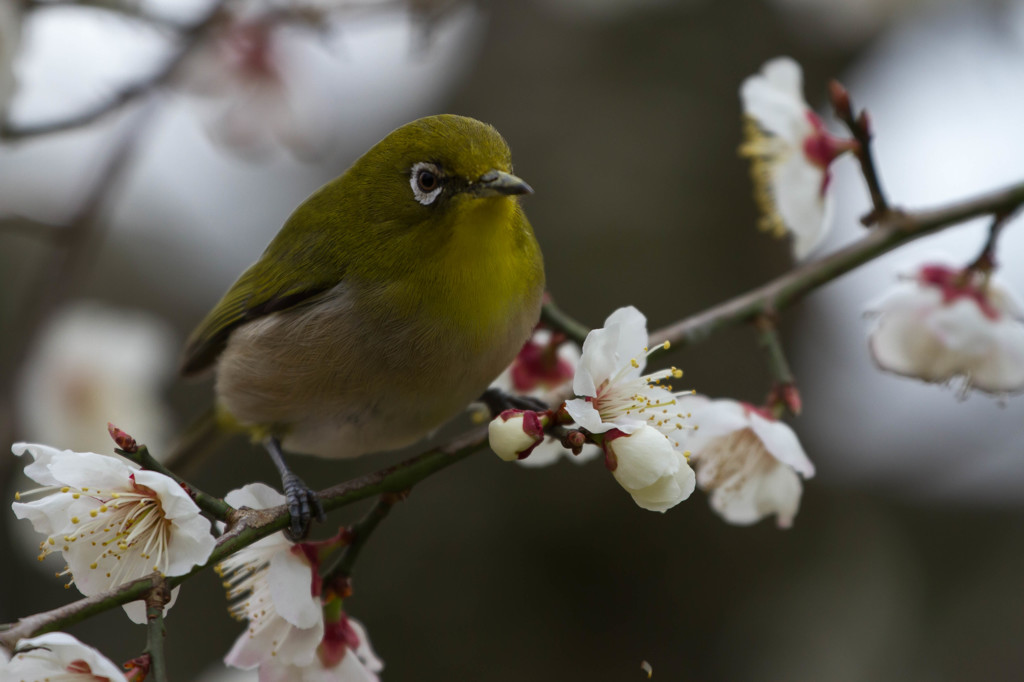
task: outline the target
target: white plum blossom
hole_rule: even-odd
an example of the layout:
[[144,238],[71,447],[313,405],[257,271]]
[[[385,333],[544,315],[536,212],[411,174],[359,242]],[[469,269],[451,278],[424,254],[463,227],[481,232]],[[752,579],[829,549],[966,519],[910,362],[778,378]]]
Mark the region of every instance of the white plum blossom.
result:
[[766,62],[760,73],[749,77],[742,83],[740,92],[745,118],[745,140],[738,152],[751,160],[751,174],[755,187],[755,198],[762,215],[760,227],[777,237],[792,234],[795,258],[803,259],[821,242],[831,224],[832,204],[830,165],[840,154],[853,148],[854,142],[835,137],[828,133],[821,119],[809,106],[803,97],[802,70],[798,63],[785,56]]
[[606,447],[614,478],[631,495],[638,506],[651,511],[663,512],[689,497],[695,488],[695,476],[684,455],[658,430],[645,424],[628,435],[615,431],[606,436]]
[[870,337],[870,351],[877,365],[884,370],[933,382],[945,383],[960,377],[965,392],[972,387],[991,393],[1004,393],[1024,390],[1024,307],[1009,289],[990,273],[938,264],[929,264],[920,267],[905,281],[868,306],[868,314],[876,318]]
[[649,355],[646,319],[635,307],[619,308],[607,318],[603,327],[590,332],[585,341],[581,360],[573,381],[573,390],[577,398],[566,401],[566,411],[579,426],[592,433],[606,433],[614,428],[628,435],[645,425],[653,427],[670,438],[677,445],[676,432],[686,429],[685,414],[677,408],[677,398],[690,392],[673,393],[670,386],[663,386],[662,382],[683,377],[676,367],[646,375],[642,374]]
[[689,411],[697,428],[685,439],[697,474],[697,483],[701,489],[710,493],[710,505],[729,523],[740,525],[752,524],[771,514],[776,515],[779,527],[786,528],[790,526],[798,510],[802,491],[800,477],[809,478],[814,475],[814,468],[791,428],[775,419],[764,410],[750,405],[727,399],[710,400],[702,396],[692,396],[680,399],[680,405]]
[[153,452],[161,453],[169,437],[172,420],[169,409],[161,394],[173,374],[178,344],[173,333],[164,321],[144,313],[113,308],[93,302],[80,302],[62,308],[48,322],[19,377],[18,405],[27,440],[45,440],[57,447],[93,452],[108,452],[112,445],[105,425],[109,422],[130,425],[134,433],[141,434]]
[[11,681],[59,680],[70,682],[77,680],[84,682],[124,682],[125,675],[123,670],[95,649],[84,644],[71,635],[61,632],[52,632],[33,638],[20,640],[11,659],[7,663],[0,662],[0,680]]
[[[238,551],[220,564],[217,569],[225,579],[232,616],[239,620],[248,620],[248,629],[239,636],[225,660],[228,665],[244,669],[254,668],[272,660],[279,665],[307,666],[314,662],[316,650],[324,636],[322,605],[319,595],[319,576],[308,558],[280,531]],[[262,509],[285,504],[285,496],[262,483],[253,483],[228,493],[224,500],[232,506]]]
[[579,366],[573,380],[573,391],[578,397],[565,403],[566,412],[580,427],[593,434],[603,434],[609,467],[618,482],[632,495],[639,506],[655,511],[664,511],[685,499],[693,492],[693,473],[680,446],[680,434],[689,428],[684,412],[677,406],[680,395],[661,383],[669,379],[682,377],[682,372],[676,368],[643,375],[649,353],[646,319],[636,308],[626,307],[615,311],[607,319],[603,328],[593,330],[586,338]]
[[379,682],[378,674],[383,668],[383,664],[372,648],[364,627],[354,619],[342,613],[341,621],[328,625],[324,642],[318,651],[318,655],[311,664],[302,667],[285,665],[273,660],[261,666],[259,682]]
[[[59,551],[68,565],[60,575],[70,575],[72,583],[86,596],[91,596],[156,571],[166,576],[183,575],[209,558],[216,542],[210,532],[210,522],[200,514],[199,508],[178,483],[163,474],[142,469],[122,457],[59,450],[45,445],[18,443],[11,448],[15,455],[31,454],[35,460],[25,467],[25,474],[43,487],[18,494],[12,506],[16,517],[30,520],[34,529],[47,537],[40,545],[40,559]],[[137,623],[145,623],[145,609],[142,600],[124,606],[126,613]]]

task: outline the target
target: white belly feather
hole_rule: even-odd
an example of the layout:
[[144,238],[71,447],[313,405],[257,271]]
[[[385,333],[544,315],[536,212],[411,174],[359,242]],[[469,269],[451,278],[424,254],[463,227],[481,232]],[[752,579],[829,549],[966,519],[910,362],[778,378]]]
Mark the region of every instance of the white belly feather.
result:
[[296,308],[274,313],[242,325],[233,332],[217,365],[216,388],[220,404],[243,426],[252,428],[259,434],[280,436],[285,450],[328,457],[347,457],[405,446],[420,439],[462,410],[508,365],[528,337],[538,315],[539,299],[505,318],[492,330],[493,338],[473,350],[457,330],[443,328],[446,322],[418,320],[381,322],[394,316],[359,309],[343,284],[332,291]]

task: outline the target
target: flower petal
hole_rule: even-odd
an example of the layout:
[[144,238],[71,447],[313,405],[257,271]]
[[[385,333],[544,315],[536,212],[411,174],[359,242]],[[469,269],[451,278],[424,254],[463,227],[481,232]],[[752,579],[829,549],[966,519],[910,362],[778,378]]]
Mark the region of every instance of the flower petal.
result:
[[670,476],[665,476],[646,488],[629,491],[638,506],[651,511],[664,512],[685,500],[691,495],[695,488],[696,482],[695,473],[686,462],[682,454],[677,452],[679,459],[683,461],[675,473]]
[[310,628],[322,622],[322,613],[319,599],[313,597],[311,589],[313,574],[313,569],[306,559],[290,551],[282,551],[274,554],[270,561],[267,578],[274,607],[279,615],[292,625],[299,628]]
[[786,159],[775,166],[772,184],[776,206],[780,217],[794,239],[793,246],[794,254],[797,259],[803,259],[823,240],[831,226],[833,197],[826,180],[825,171],[810,162],[800,149],[794,149]]
[[594,407],[592,402],[581,398],[576,398],[565,402],[565,408],[567,413],[571,416],[575,423],[590,433],[603,433],[616,427],[614,423],[604,423],[598,411]]
[[[124,680],[124,672],[97,650],[82,643],[71,635],[61,632],[52,632],[34,638],[19,640],[18,649],[27,651],[15,654],[3,669],[3,680],[17,680],[54,679],[63,678],[71,664],[80,660],[88,666],[94,680],[114,682]],[[84,674],[79,677],[87,678]]]
[[230,505],[236,508],[245,506],[254,509],[265,509],[286,504],[286,496],[264,483],[256,482],[247,484],[241,488],[229,492],[224,499]]
[[785,423],[778,421],[771,421],[751,411],[750,418],[750,426],[762,443],[766,451],[778,461],[786,465],[807,478],[813,477],[815,472],[814,466],[807,456],[793,430]]
[[805,114],[809,109],[802,92],[802,72],[798,63],[787,57],[780,57],[767,62],[762,68],[762,72],[746,78],[739,89],[744,112],[757,120],[758,124],[767,132],[780,137],[795,145],[802,144],[802,140],[812,130]]
[[628,490],[638,490],[652,485],[661,478],[675,474],[680,466],[680,453],[674,449],[667,437],[652,427],[644,426],[632,434],[608,441],[607,446],[616,457],[617,465],[612,473],[616,480]]

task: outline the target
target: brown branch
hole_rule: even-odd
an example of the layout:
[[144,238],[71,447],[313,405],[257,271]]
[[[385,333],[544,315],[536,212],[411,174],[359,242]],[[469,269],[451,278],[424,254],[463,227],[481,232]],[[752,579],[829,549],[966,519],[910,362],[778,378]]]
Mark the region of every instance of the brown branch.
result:
[[787,308],[811,292],[863,264],[906,243],[978,216],[1010,214],[1024,204],[1024,182],[998,191],[939,209],[908,213],[890,213],[881,220],[877,228],[858,241],[819,260],[807,263],[749,292],[653,332],[651,336],[652,345],[669,340],[674,346],[687,345],[702,341],[719,329],[752,320],[759,315]]
[[[385,469],[329,488],[317,493],[326,510],[336,509],[370,497],[387,493],[403,493],[425,478],[479,451],[486,441],[487,429],[484,425],[452,439],[449,443]],[[151,574],[104,593],[85,598],[53,610],[19,619],[16,623],[0,627],[0,644],[11,650],[18,640],[47,632],[56,631],[123,604],[142,599],[163,580],[158,574]],[[290,518],[287,505],[262,510],[238,509],[229,514],[229,531],[218,538],[215,549],[207,562],[184,575],[166,578],[166,584],[172,588],[208,567],[215,565],[240,549],[286,527]]]
[[871,225],[885,218],[892,210],[885,197],[871,148],[873,135],[870,116],[865,109],[855,116],[848,92],[838,81],[833,80],[829,85],[830,96],[836,116],[847,126],[857,143],[854,151],[860,164],[861,170],[870,194],[873,208],[868,214],[861,218],[863,225]]

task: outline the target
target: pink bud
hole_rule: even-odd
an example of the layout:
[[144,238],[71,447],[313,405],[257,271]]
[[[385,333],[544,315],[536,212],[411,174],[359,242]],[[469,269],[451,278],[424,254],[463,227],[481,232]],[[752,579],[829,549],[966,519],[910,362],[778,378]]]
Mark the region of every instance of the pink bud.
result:
[[138,445],[135,439],[127,433],[108,422],[108,432],[119,449],[125,452],[134,453],[138,451]]

